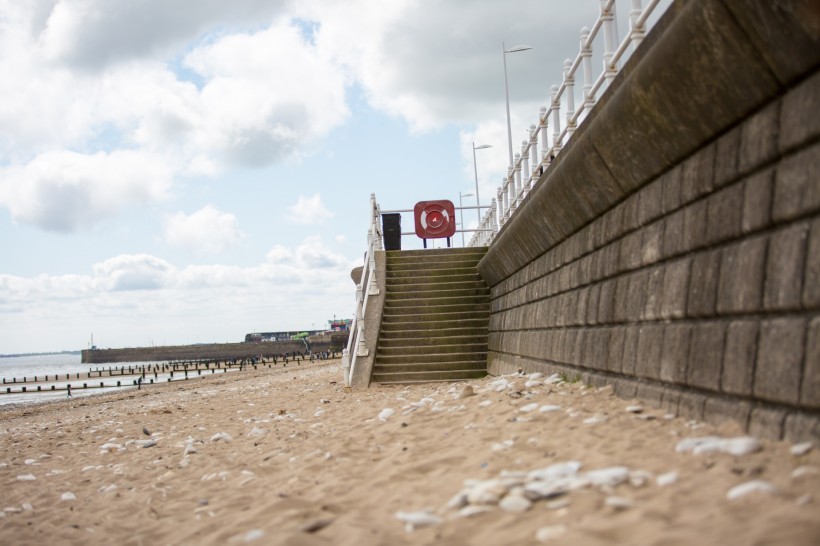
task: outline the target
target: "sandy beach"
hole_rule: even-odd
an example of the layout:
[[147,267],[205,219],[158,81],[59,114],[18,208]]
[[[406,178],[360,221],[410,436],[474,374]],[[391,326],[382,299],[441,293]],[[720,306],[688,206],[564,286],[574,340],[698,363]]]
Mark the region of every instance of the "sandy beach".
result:
[[26,407],[5,408],[0,415],[1,544],[286,544],[291,545],[504,544],[783,545],[820,543],[820,446],[744,438],[734,423],[715,427],[673,416],[640,402],[613,397],[610,387],[594,388],[553,377],[490,377],[472,382],[345,390],[337,361],[257,371]]

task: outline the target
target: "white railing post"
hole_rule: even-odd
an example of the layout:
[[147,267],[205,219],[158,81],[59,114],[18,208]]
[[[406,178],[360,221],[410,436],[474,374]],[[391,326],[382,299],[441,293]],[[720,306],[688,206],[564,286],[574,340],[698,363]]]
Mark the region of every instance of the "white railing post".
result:
[[590,41],[590,31],[588,27],[581,28],[580,51],[580,55],[582,59],[582,63],[584,83],[583,87],[584,91],[584,107],[587,112],[595,105],[595,99],[592,90],[593,86],[592,65],[592,47]]
[[553,144],[554,154],[556,154],[561,150],[560,135],[560,98],[558,95],[559,88],[556,84],[551,87],[552,110],[553,116]]
[[514,195],[512,200],[511,198],[511,204],[512,208],[517,208],[519,204],[521,193],[522,186],[521,179],[521,154],[516,152],[514,162]]
[[640,23],[640,18],[642,11],[641,0],[632,0],[632,9],[630,12],[630,35],[633,51],[637,49],[645,36],[645,30],[644,25]]
[[496,221],[498,230],[499,232],[503,224],[504,212],[503,191],[502,186],[498,186],[497,191],[496,201],[497,211]]
[[548,115],[547,108],[542,106],[539,113],[539,117],[541,141],[541,164],[543,167],[543,171],[545,171],[549,164],[549,147],[550,149],[548,130]]
[[604,51],[603,55],[604,69],[606,79],[610,83],[617,73],[617,63],[613,63],[613,57],[617,47],[615,41],[616,32],[615,23],[614,0],[600,0],[601,10],[601,16],[604,35]]
[[524,185],[525,190],[529,190],[530,182],[532,178],[532,172],[529,160],[531,153],[532,155],[534,164],[537,157],[537,148],[533,144],[533,140],[535,132],[535,125],[530,125],[528,134],[529,138],[525,145],[524,153],[522,157],[523,168],[523,172],[526,177]]
[[567,107],[567,111],[565,115],[566,119],[566,125],[568,136],[571,136],[575,130],[576,126],[576,122],[574,118],[575,113],[574,96],[574,84],[575,80],[574,75],[571,71],[573,62],[569,59],[564,60],[564,80],[566,92]]

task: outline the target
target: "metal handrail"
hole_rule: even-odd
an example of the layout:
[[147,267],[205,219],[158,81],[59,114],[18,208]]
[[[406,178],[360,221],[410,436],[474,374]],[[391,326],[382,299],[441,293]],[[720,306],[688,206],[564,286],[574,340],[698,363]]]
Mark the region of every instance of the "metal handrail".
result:
[[380,294],[376,276],[376,269],[375,252],[383,249],[383,241],[379,221],[381,214],[380,209],[374,194],[371,194],[371,217],[368,232],[368,248],[365,254],[362,273],[356,292],[357,308],[356,314],[351,325],[347,347],[343,350],[342,359],[342,368],[345,386],[349,387],[356,365],[358,357],[366,357],[369,353],[365,340],[365,319],[369,297]]
[[[621,62],[629,58],[631,45],[633,53],[646,35],[648,19],[661,0],[651,0],[644,9],[641,0],[631,0],[630,31],[616,48],[617,32],[616,0],[600,0],[600,14],[591,28],[581,28],[579,53],[574,60],[566,59],[563,66],[563,79],[560,85],[552,85],[550,96],[550,107],[540,107],[537,124],[530,125],[527,139],[522,141],[520,152],[515,154],[514,161],[497,192],[493,205],[483,216],[478,227],[481,231],[472,237],[468,246],[488,246],[503,226],[516,212],[537,181],[571,139],[578,126],[596,103],[596,98],[606,90],[619,71]],[[592,81],[592,65],[593,41],[603,29],[603,72]],[[575,108],[575,76],[580,68],[583,76],[583,102]],[[551,137],[547,134],[552,117],[553,131]],[[562,127],[561,111],[563,107],[565,113]]]

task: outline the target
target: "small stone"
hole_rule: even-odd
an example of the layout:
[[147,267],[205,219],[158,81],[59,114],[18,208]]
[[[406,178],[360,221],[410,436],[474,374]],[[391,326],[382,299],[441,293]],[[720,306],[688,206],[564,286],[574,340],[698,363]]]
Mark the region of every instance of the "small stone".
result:
[[565,498],[559,498],[561,499],[552,500],[545,503],[545,507],[549,510],[557,510],[562,509],[567,507],[571,504],[569,499]]
[[25,511],[33,511],[33,505],[30,503],[23,503],[21,506],[21,508]]
[[777,489],[771,484],[762,480],[753,480],[734,487],[728,491],[727,496],[726,494],[728,500],[735,500],[752,493],[777,494]]
[[243,538],[243,542],[252,542],[264,537],[264,531],[259,529],[255,529],[246,533]]
[[795,444],[790,448],[790,453],[795,456],[802,456],[808,454],[813,448],[813,444],[810,442],[805,442],[801,443]]
[[310,534],[315,533],[328,526],[333,523],[333,519],[326,518],[315,520],[301,527],[299,531]]
[[490,506],[477,506],[469,505],[462,508],[458,511],[458,517],[467,518],[473,517],[482,514],[492,511],[494,509]]
[[671,485],[678,481],[678,474],[675,470],[658,476],[656,479],[657,486],[663,487]]
[[502,497],[508,490],[500,480],[487,480],[476,483],[467,493],[467,500],[470,505],[481,505],[498,504]]
[[405,522],[405,528],[408,533],[413,531],[417,528],[432,526],[440,524],[443,520],[441,518],[435,515],[429,510],[424,511],[410,512],[399,511],[394,516],[401,521]]
[[646,486],[649,481],[652,477],[652,474],[647,471],[638,470],[629,472],[629,479],[630,485],[634,487],[639,488]]
[[539,408],[539,412],[542,413],[553,412],[561,410],[561,406],[555,405],[544,405]]
[[634,504],[632,500],[624,497],[610,496],[605,499],[604,505],[616,511],[620,511],[632,508]]
[[143,433],[148,436],[151,436],[151,432],[146,428],[144,426],[143,431]]
[[483,408],[486,407],[487,407],[493,403],[491,400],[485,400],[480,403],[479,402],[479,407]]
[[547,543],[559,538],[566,533],[567,529],[565,525],[560,524],[558,525],[547,526],[541,528],[536,531],[535,538],[539,543]]
[[611,467],[590,471],[585,473],[584,476],[592,485],[599,486],[607,486],[614,487],[628,480],[630,476],[630,472],[628,468],[624,467]]
[[588,425],[592,425],[599,424],[605,422],[606,422],[607,418],[605,416],[596,414],[597,415],[595,415],[584,420],[583,423]]
[[469,385],[466,385],[461,391],[459,395],[458,396],[459,399],[463,399],[469,397],[474,396],[475,394],[473,387]]
[[23,475],[18,475],[17,478],[18,481],[35,481],[36,479],[35,475],[30,474],[27,474]]
[[643,406],[639,405],[630,405],[625,408],[625,411],[631,413],[637,414],[642,413],[644,409]]
[[505,496],[499,503],[498,507],[507,512],[520,513],[528,511],[532,506],[532,502],[521,494],[510,494]]
[[815,475],[820,474],[820,470],[816,467],[810,466],[800,466],[792,471],[791,476],[792,479],[798,479],[805,476],[811,476]]
[[153,441],[148,441],[143,443],[142,446],[142,448],[148,448],[153,447],[157,445],[157,442],[152,440]]
[[395,410],[391,408],[385,408],[380,412],[378,416],[378,420],[382,422],[386,422],[389,418],[395,414]]
[[76,500],[76,496],[74,493],[70,492],[66,492],[61,495],[61,501],[72,501]]
[[519,411],[523,413],[528,413],[538,409],[539,405],[538,403],[531,403],[526,405],[519,408]]
[[805,494],[797,498],[795,502],[799,506],[803,506],[809,504],[813,502],[813,498],[811,494]]

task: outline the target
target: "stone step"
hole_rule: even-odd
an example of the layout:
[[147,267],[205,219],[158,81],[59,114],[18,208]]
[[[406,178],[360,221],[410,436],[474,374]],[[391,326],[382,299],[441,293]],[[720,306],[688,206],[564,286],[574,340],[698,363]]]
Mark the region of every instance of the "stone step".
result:
[[406,337],[394,337],[390,334],[380,337],[378,341],[377,350],[380,351],[387,348],[400,347],[412,347],[417,348],[424,347],[448,345],[460,345],[465,346],[482,344],[487,345],[487,334],[477,333],[462,334],[457,336],[442,336],[433,334],[435,335],[426,336]]
[[[401,331],[408,331],[417,332],[467,328],[478,328],[488,330],[488,318],[482,317],[466,319],[456,318],[450,320],[428,321],[423,322],[398,320],[391,322],[382,322],[381,331],[387,333]],[[401,320],[404,317],[396,317]]]
[[440,364],[444,364],[452,362],[479,362],[486,367],[487,352],[481,352],[461,353],[457,352],[449,353],[433,353],[422,356],[407,354],[385,355],[377,355],[375,361],[375,365],[386,365],[384,366],[419,363],[422,359],[426,362],[436,362]]
[[379,384],[406,384],[419,383],[442,382],[451,382],[463,380],[477,379],[485,377],[487,374],[486,368],[482,370],[457,370],[414,372],[380,373],[374,373],[372,377],[372,382]]
[[419,315],[428,314],[451,313],[489,312],[489,304],[482,302],[477,303],[469,303],[441,305],[424,304],[418,305],[393,305],[385,304],[384,311],[384,315]]
[[404,269],[396,270],[388,267],[385,277],[389,280],[408,278],[414,279],[420,277],[435,279],[439,279],[443,282],[451,282],[455,279],[474,280],[480,277],[475,267],[455,267],[451,268],[447,267],[442,268],[432,267],[427,267],[415,269]]
[[[488,349],[488,345],[486,341],[475,343],[452,343],[432,345],[423,345],[415,346],[409,345],[391,346],[389,347],[377,346],[376,360],[381,356],[410,355],[416,355],[420,360],[423,355],[434,355],[442,353],[461,353],[482,352],[486,353]],[[382,343],[380,338],[379,343]]]
[[454,259],[458,257],[473,256],[483,257],[487,251],[487,247],[470,247],[466,248],[430,249],[407,250],[401,251],[386,251],[386,258],[389,264],[392,260],[411,259],[440,260]]
[[482,370],[486,371],[486,363],[476,360],[459,360],[450,362],[413,362],[394,364],[385,364],[377,363],[374,367],[374,373],[401,373],[414,372],[437,371],[466,370]]
[[439,292],[447,292],[455,290],[486,290],[489,294],[489,290],[483,280],[472,280],[468,281],[451,281],[436,283],[421,284],[417,285],[411,282],[395,283],[389,284],[388,294],[403,297],[408,297],[415,294],[426,291]]
[[461,285],[457,283],[453,283],[453,287],[448,289],[428,288],[413,289],[413,285],[403,285],[404,289],[400,291],[392,290],[386,294],[386,301],[396,302],[400,300],[443,298],[466,298],[478,296],[482,297],[489,302],[490,298],[490,289],[477,282],[468,286],[460,287]]
[[448,312],[434,313],[400,314],[384,314],[382,318],[382,326],[400,324],[405,325],[400,329],[412,329],[407,326],[416,325],[423,328],[448,327],[452,327],[463,321],[479,319],[480,320],[489,321],[489,310],[478,311],[447,313]]
[[398,330],[396,329],[384,331],[384,339],[395,339],[400,338],[413,339],[423,337],[456,337],[478,335],[487,336],[489,328],[485,320],[482,324],[476,326],[472,326],[445,328],[424,328],[418,327],[414,329]]

